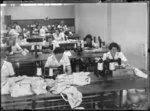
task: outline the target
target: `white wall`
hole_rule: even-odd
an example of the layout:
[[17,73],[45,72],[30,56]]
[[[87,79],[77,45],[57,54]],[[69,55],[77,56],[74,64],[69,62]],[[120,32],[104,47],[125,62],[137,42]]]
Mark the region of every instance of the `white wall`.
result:
[[112,4],[111,7],[111,34],[112,40],[117,42],[117,43],[121,44],[122,49],[128,60],[130,64],[140,68],[147,68],[147,64],[146,63],[147,61],[146,57],[147,53],[146,53],[148,33],[148,28],[147,30],[148,25],[147,14],[147,4],[145,3],[129,3],[121,4],[123,3],[118,3],[116,4]]
[[147,69],[147,61],[146,57],[147,53],[146,54],[147,42],[147,4],[145,3],[112,3],[107,4],[79,4],[75,6],[75,21],[76,31],[81,37],[85,37],[86,34],[90,33],[95,36],[96,36],[100,35],[106,42],[110,42],[114,41],[120,44],[123,52],[127,58],[130,64],[134,66],[139,68],[143,68]]
[[49,19],[66,18],[74,18],[74,6],[72,5],[65,5],[63,6],[23,6],[25,7],[21,6],[23,7],[19,6],[11,7],[7,6],[6,9],[5,15],[12,15],[12,19],[14,20],[18,19],[22,20],[20,19],[43,19],[48,16],[49,17],[51,18]]
[[101,36],[105,41],[107,38],[107,12],[106,14],[107,10],[107,4],[98,4],[100,5],[92,4],[79,4],[75,6],[75,25],[76,31],[83,39],[86,35],[87,34],[93,34],[91,35],[98,37],[96,36]]
[[115,3],[109,4],[105,3],[107,4],[78,4],[74,6],[73,5],[69,6],[55,6],[45,7],[41,6],[37,7],[9,7],[5,8],[7,9],[5,13],[7,15],[12,15],[12,19],[42,19],[48,16],[52,18],[75,18],[75,27],[76,33],[77,33],[83,38],[86,34],[90,33],[94,36],[101,36],[104,41],[108,42],[113,41],[117,42],[121,45],[123,53],[124,53],[128,60],[130,64],[136,67],[143,68],[147,69],[146,68],[147,64],[146,65],[147,60],[146,58],[147,52],[146,54],[147,38],[147,32],[148,34],[147,27],[148,23],[147,22],[147,4],[145,3]]

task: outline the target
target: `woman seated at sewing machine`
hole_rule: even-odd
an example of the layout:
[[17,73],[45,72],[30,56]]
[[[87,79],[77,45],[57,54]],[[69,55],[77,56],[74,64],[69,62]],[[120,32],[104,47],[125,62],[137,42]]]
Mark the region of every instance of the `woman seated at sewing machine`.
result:
[[[127,69],[127,68],[135,70],[132,66],[128,64],[127,59],[121,51],[121,49],[119,45],[117,43],[113,42],[109,45],[108,49],[109,47],[109,52],[103,54],[103,55],[102,59],[104,60],[108,59],[112,59],[117,60],[119,57],[121,60],[121,65],[122,67]],[[123,105],[128,104],[128,105],[131,104],[129,105],[133,104],[137,104],[142,101],[146,101],[146,95],[145,90],[134,89],[131,89],[127,90],[123,90],[123,94],[122,103]],[[116,66],[119,64],[115,64]],[[143,74],[145,73],[140,73]],[[140,75],[143,76],[145,75]]]
[[22,53],[23,50],[20,46],[16,41],[16,38],[14,37],[10,37],[7,41],[7,45],[9,48],[9,55],[17,54],[18,53]]
[[33,27],[32,31],[32,35],[38,35],[39,34],[39,30],[37,28]]
[[61,30],[57,28],[55,31],[55,33],[53,33],[54,40],[58,41],[62,41],[65,40],[64,36],[65,36],[63,32],[59,31]]
[[[127,59],[121,51],[121,49],[119,45],[117,43],[113,42],[111,44],[110,42],[109,48],[108,46],[109,52],[103,54],[103,58],[102,56],[103,61],[107,59],[116,60],[120,58],[121,60],[121,65],[122,67],[126,67],[128,65],[127,60]],[[115,65],[117,65],[116,63]]]
[[45,64],[45,67],[53,68],[57,68],[61,66],[63,66],[63,72],[69,74],[71,74],[72,70],[71,72],[71,67],[69,58],[66,54],[65,56],[64,49],[60,47],[56,47],[58,48],[54,48],[56,49],[54,50],[52,55],[50,55],[50,58],[49,56]]
[[7,47],[3,47],[2,49],[1,47],[1,84],[2,86],[3,82],[5,82],[7,79],[15,74],[14,71],[13,67],[11,63],[7,61],[6,56],[7,58]]
[[43,41],[43,44],[42,49],[44,49],[44,50],[49,52],[50,50],[50,52],[56,48],[57,47],[59,47],[59,44],[55,41],[54,40],[53,35],[47,35],[46,38],[47,39]]
[[87,37],[84,38],[84,44],[83,42],[84,46],[83,46],[85,49],[98,48],[98,44],[94,43],[93,38],[92,40],[92,36],[93,35],[89,34],[85,36]]

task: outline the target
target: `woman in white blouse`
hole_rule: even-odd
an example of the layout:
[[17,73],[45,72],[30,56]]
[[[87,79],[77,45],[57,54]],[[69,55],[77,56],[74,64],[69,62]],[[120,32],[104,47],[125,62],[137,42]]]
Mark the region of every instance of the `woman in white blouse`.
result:
[[65,36],[63,32],[60,32],[60,29],[56,29],[55,32],[56,33],[53,33],[54,40],[59,41],[65,40],[64,36],[65,38]]
[[6,61],[7,49],[6,47],[2,48],[1,49],[1,84],[2,82],[1,86],[10,76],[16,75],[15,74],[12,64],[10,62]]
[[13,38],[9,37],[11,38],[7,40],[7,44],[10,48],[10,53],[8,54],[12,55],[18,53],[22,53],[23,50],[20,46],[16,41],[16,38],[12,37]]
[[97,44],[93,41],[92,36],[91,34],[87,34],[84,39],[84,47],[85,49],[90,48],[98,48],[98,44]]
[[69,58],[64,52],[64,49],[60,47],[56,47],[58,48],[54,48],[56,49],[54,50],[52,55],[50,55],[50,58],[49,56],[45,64],[45,67],[54,68],[61,67],[59,66],[63,65],[63,71],[68,74],[71,74],[72,70],[71,72],[71,66]]
[[103,58],[101,59],[106,60],[108,57],[108,59],[112,59],[117,60],[119,57],[121,59],[121,63],[123,64],[120,64],[124,67],[126,67],[128,65],[127,60],[127,59],[121,51],[121,49],[119,45],[117,43],[113,42],[109,45],[108,50],[109,48],[109,52],[103,54]]
[[[122,103],[124,106],[127,102],[127,104],[137,104],[141,101],[146,101],[146,96],[147,98],[145,90],[141,89],[130,89],[128,90],[123,90],[123,94]],[[121,51],[121,49],[119,45],[117,43],[113,42],[109,45],[108,49],[109,47],[109,52],[103,54],[103,58],[101,59],[106,60],[107,58],[110,59],[116,59],[120,58],[121,60],[122,65],[121,63],[121,65],[124,67],[127,67],[127,65],[129,69],[129,66],[131,70],[133,68],[128,64],[127,59]]]

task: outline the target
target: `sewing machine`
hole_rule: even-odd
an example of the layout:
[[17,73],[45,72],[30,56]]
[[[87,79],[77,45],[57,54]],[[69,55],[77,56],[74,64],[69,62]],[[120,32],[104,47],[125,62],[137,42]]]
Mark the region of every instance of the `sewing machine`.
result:
[[81,41],[77,41],[79,42],[75,44],[74,47],[74,52],[78,53],[77,54],[77,55],[81,55],[82,51],[83,51],[82,46],[82,45]]
[[116,65],[114,64],[118,63],[119,67],[118,67],[119,69],[121,64],[121,60],[119,57],[118,59],[114,60],[116,59],[107,59],[103,61],[101,61],[103,60],[99,61],[98,65],[99,63],[103,65],[97,67],[102,67],[98,69],[98,74],[103,77],[104,81],[107,81],[112,79],[113,75],[113,71],[116,70]]
[[61,66],[53,68],[47,68],[46,66],[44,73],[44,78],[49,78],[54,79],[59,75],[64,73],[63,69],[63,65],[61,65]]
[[50,45],[46,46],[42,46],[42,52],[44,53],[48,53],[52,52],[53,48],[53,45]]
[[28,42],[35,44],[31,47],[31,53],[35,52],[35,58],[39,57],[38,56],[38,52],[42,52],[42,47],[41,43],[43,42],[43,38],[37,37],[33,37],[35,38],[28,38],[27,41]]

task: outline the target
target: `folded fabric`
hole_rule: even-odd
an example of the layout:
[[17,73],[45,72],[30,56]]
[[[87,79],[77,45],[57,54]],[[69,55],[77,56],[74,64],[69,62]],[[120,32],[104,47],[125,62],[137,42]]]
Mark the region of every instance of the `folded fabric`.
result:
[[142,71],[137,68],[134,68],[134,71],[137,76],[144,78],[148,78],[148,74],[143,73]]
[[78,72],[71,74],[74,76],[79,76],[77,77],[82,76],[87,76],[91,73],[89,72]]
[[53,87],[55,82],[55,80],[51,79],[45,79],[46,85],[46,86],[51,87]]
[[91,78],[87,75],[91,74],[88,72],[82,72],[78,73],[74,73],[73,76],[73,83],[72,84],[81,86],[86,85],[91,83]]
[[46,86],[46,81],[45,83],[44,79],[38,78],[40,79],[36,79],[32,81],[31,85],[31,89],[36,95],[43,94],[47,93]]
[[[72,109],[73,108],[74,108],[80,105],[82,101],[82,93],[78,91],[76,87],[72,86],[68,87],[70,88],[67,88],[61,92],[61,95],[64,100],[69,102],[69,103]],[[64,95],[67,95],[67,98],[64,97]]]
[[7,79],[3,82],[1,84],[1,94],[9,94],[10,92],[10,87],[15,84],[15,83],[20,81],[24,79],[25,77],[26,76],[21,76],[23,77],[19,76],[17,77],[12,77]]
[[9,82],[5,81],[6,82],[2,82],[1,85],[1,94],[9,94],[9,86],[10,86]]
[[31,91],[30,84],[28,84],[22,83],[22,84],[18,82],[19,83],[17,83],[13,85],[12,86],[10,89],[11,98],[12,97],[17,97],[24,96],[31,95],[34,93]]
[[132,69],[118,69],[114,71],[113,72],[113,77],[122,76],[130,76],[134,75],[134,70]]
[[65,83],[55,83],[55,85],[49,90],[54,94],[59,94],[64,90],[69,87],[71,86],[69,85],[68,85]]

